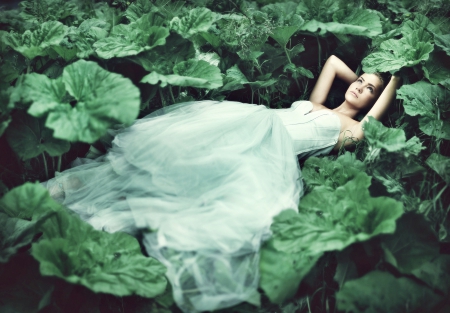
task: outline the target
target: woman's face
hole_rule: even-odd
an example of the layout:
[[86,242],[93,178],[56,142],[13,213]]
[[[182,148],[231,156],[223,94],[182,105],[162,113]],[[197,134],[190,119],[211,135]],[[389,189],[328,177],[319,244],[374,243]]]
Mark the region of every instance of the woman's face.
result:
[[358,110],[363,109],[374,104],[374,103],[381,93],[383,85],[379,78],[374,74],[369,74],[365,73],[359,77],[356,81],[351,84],[345,94],[346,101]]

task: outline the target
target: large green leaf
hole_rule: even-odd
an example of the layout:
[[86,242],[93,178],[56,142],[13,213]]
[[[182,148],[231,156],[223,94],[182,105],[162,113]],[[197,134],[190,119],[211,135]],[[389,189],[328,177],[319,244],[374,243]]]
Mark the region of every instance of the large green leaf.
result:
[[28,182],[11,190],[0,199],[0,211],[5,213],[14,218],[27,219],[36,218],[42,215],[43,211],[54,211],[59,209],[59,205],[52,200],[46,189],[41,186],[37,183],[30,183]]
[[180,18],[175,16],[170,22],[170,28],[185,38],[188,38],[200,32],[206,32],[219,17],[216,13],[213,12],[206,8],[196,8],[189,10],[188,14]]
[[35,221],[29,221],[18,218],[14,218],[10,217],[6,214],[0,212],[0,263],[5,263],[16,253],[18,249],[26,245],[30,244],[36,233],[39,226],[43,221],[43,217],[39,220]]
[[297,3],[290,1],[285,2],[269,4],[261,8],[261,11],[267,14],[268,18],[271,19],[274,24],[278,26],[296,26],[298,27],[305,22],[300,15],[296,14],[296,9],[298,5]]
[[336,294],[337,306],[338,310],[345,312],[358,313],[374,313],[385,312],[394,313],[417,312],[437,312],[434,307],[440,301],[444,300],[444,297],[435,293],[429,288],[419,284],[408,278],[404,277],[397,278],[386,272],[376,271],[372,271],[361,278],[347,282],[340,291]]
[[173,73],[173,65],[182,61],[186,61],[195,57],[195,49],[192,42],[173,32],[166,40],[166,44],[163,46],[158,46],[151,50],[143,52],[138,55],[129,57],[128,59],[142,66],[146,70],[150,72],[156,71],[157,72],[165,75]]
[[364,122],[364,135],[372,149],[383,149],[389,152],[403,152],[407,156],[411,154],[416,156],[421,150],[426,149],[422,145],[419,139],[415,136],[407,141],[404,130],[400,129],[386,127],[380,122],[370,116],[368,122]]
[[380,46],[380,51],[372,53],[362,60],[363,68],[364,72],[381,72],[394,71],[404,67],[411,67],[429,58],[429,54],[433,51],[434,47],[431,43],[419,41],[419,36],[417,32],[407,35],[399,40],[391,39],[383,42]]
[[330,188],[333,190],[338,187],[342,186],[356,177],[356,175],[365,170],[365,166],[364,163],[356,159],[356,155],[349,152],[339,156],[336,160],[332,160],[331,157],[312,157],[307,159],[302,169],[302,172],[304,180],[309,186],[325,186]]
[[423,81],[420,81],[411,85],[404,85],[398,90],[397,97],[404,100],[403,105],[407,114],[413,116],[420,115],[419,120],[419,127],[425,134],[439,138],[450,139],[450,122],[444,117],[444,113],[450,111],[449,91],[438,85],[433,85]]
[[78,50],[77,57],[82,58],[87,58],[91,55],[96,54],[93,46],[95,42],[99,40],[107,37],[111,26],[110,24],[106,22],[99,19],[87,19],[82,22],[78,28],[78,36],[75,43]]
[[414,20],[407,20],[402,24],[401,29],[402,34],[405,36],[416,32],[420,41],[430,41],[433,37],[434,34],[440,34],[441,32],[438,26],[434,25],[425,15],[419,14],[415,14]]
[[441,291],[445,294],[449,294],[450,290],[450,256],[441,254],[435,257],[418,268],[412,271],[412,274],[428,284],[431,288],[435,288]]
[[32,31],[31,30],[27,30],[21,35],[11,32],[3,38],[4,43],[8,45],[15,50],[19,52],[27,58],[29,59],[33,59],[37,56],[43,56],[48,55],[48,47],[57,46],[63,40],[68,28],[60,22],[54,21],[50,21],[41,24],[40,27]]
[[317,33],[321,36],[324,36],[328,33],[343,35],[353,35],[369,37],[374,37],[382,33],[382,28],[379,16],[375,13],[364,9],[354,9],[350,10],[339,10],[333,14],[333,21],[325,22],[313,19],[302,25],[300,29],[301,30]]
[[163,75],[156,72],[153,72],[143,77],[141,82],[155,85],[161,81],[161,86],[164,87],[168,84],[179,86],[189,86],[199,88],[206,88],[211,89],[220,87],[223,83],[220,73],[220,69],[216,66],[211,65],[207,62],[202,60],[189,60],[176,64],[173,69],[175,74],[167,75]]
[[165,267],[153,258],[143,256],[138,242],[135,238],[124,233],[116,233],[112,234],[96,230],[73,213],[68,211],[51,199],[46,189],[39,184],[27,183],[8,192],[0,201],[0,210],[15,218],[32,218],[32,222],[43,221],[38,231],[43,232],[42,240],[32,246],[32,256],[39,261],[41,274],[47,276],[57,276],[69,282],[83,285],[95,292],[110,293],[119,296],[135,294],[145,297],[153,297],[164,292],[167,282],[164,276]]
[[435,44],[441,48],[446,52],[446,54],[450,56],[450,34],[445,34],[447,35],[435,35],[434,40],[435,38]]
[[304,253],[292,253],[276,250],[268,243],[261,249],[260,266],[260,286],[264,291],[272,303],[282,303],[286,300],[294,296],[302,279],[304,278],[315,264],[322,254],[323,253],[311,254],[305,251]]
[[20,15],[27,20],[36,23],[41,23],[49,21],[62,21],[69,17],[76,18],[82,14],[78,9],[78,2],[75,0],[25,0],[26,1],[21,1],[19,5],[21,9]]
[[450,76],[450,57],[445,52],[441,51],[433,51],[430,55],[429,59],[422,66],[425,76],[432,84],[437,84],[449,78]]
[[137,0],[128,7],[124,15],[125,15],[130,22],[134,22],[136,21],[144,15],[152,12],[156,12],[158,10],[156,6],[151,2],[147,0]]
[[59,156],[70,150],[70,144],[68,141],[57,139],[53,137],[53,130],[45,127],[45,118],[36,118],[23,111],[19,111],[13,116],[13,120],[6,132],[6,137],[10,146],[22,160],[27,160],[39,155],[45,151],[51,156]]
[[335,12],[339,10],[339,1],[331,0],[304,0],[299,3],[297,7],[296,12],[304,18],[307,18],[311,20],[315,20],[323,22],[328,22],[332,20],[332,16]]
[[[395,232],[395,220],[403,214],[402,204],[388,197],[371,198],[368,190],[371,178],[364,173],[360,172],[351,180],[334,190],[324,186],[316,187],[300,201],[298,214],[292,210],[283,211],[275,218],[271,228],[273,236],[262,249],[264,270],[261,274],[261,281],[267,283],[263,288],[269,298],[279,302],[284,300],[295,292],[302,277],[307,273],[302,268],[310,269],[318,258],[326,251],[341,250],[356,242],[365,241],[377,235]],[[277,263],[273,261],[275,251],[283,255]],[[276,278],[278,288],[273,288],[268,281]]]
[[269,36],[271,37],[276,41],[277,41],[279,45],[283,48],[284,48],[292,36],[299,28],[299,26],[294,25],[296,26],[288,26],[278,27],[273,30],[271,35]]
[[447,157],[440,154],[434,153],[432,153],[428,158],[426,161],[427,165],[428,165],[437,173],[438,173],[447,184],[448,185],[450,185],[450,157]]
[[[58,217],[48,220],[43,228],[44,232],[44,239],[32,246],[32,254],[40,263],[40,270],[42,275],[59,277],[71,283],[80,284],[96,292],[108,293],[118,296],[124,296],[135,294],[145,297],[154,297],[164,292],[166,288],[167,282],[164,276],[166,270],[164,266],[153,258],[142,256],[139,244],[136,239],[127,234],[118,232],[111,234],[95,230],[89,225],[75,217],[63,211],[57,212]],[[51,235],[60,233],[51,231],[52,227],[62,229],[57,223],[64,223],[63,238]]]
[[383,249],[388,256],[387,261],[399,269],[402,273],[409,274],[414,270],[418,268],[433,258],[438,256],[439,252],[439,242],[434,232],[429,226],[429,224],[422,215],[414,214],[406,214],[397,221],[397,226],[395,234],[382,237],[382,245]]
[[166,28],[161,26],[161,21],[155,14],[151,13],[143,16],[138,20],[127,25],[121,24],[114,27],[109,37],[98,40],[93,46],[98,56],[105,59],[109,59],[115,57],[122,57],[136,55],[144,51],[150,50],[157,46],[166,44],[166,39],[169,35],[169,30]]
[[[33,116],[47,116],[45,126],[54,130],[53,137],[71,141],[94,142],[102,136],[112,125],[120,123],[131,124],[137,116],[139,111],[140,101],[138,88],[132,84],[130,80],[125,78],[118,74],[111,73],[103,69],[95,62],[80,60],[64,68],[63,76],[55,80],[48,79],[45,75],[33,74],[26,76],[23,86],[19,91],[26,95],[24,100],[33,102],[28,111]],[[70,96],[66,95],[66,90]],[[72,100],[72,104],[68,103]]]

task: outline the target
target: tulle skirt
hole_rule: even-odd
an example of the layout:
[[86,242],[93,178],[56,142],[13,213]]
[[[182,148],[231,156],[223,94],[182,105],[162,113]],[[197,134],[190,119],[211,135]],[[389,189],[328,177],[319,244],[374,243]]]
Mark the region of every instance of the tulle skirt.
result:
[[290,136],[274,111],[262,106],[233,102],[202,101],[177,104],[157,111],[116,133],[112,147],[105,156],[94,161],[78,160],[81,164],[61,173],[48,182],[47,188],[62,187],[64,194],[54,195],[67,207],[96,228],[111,232],[122,231],[133,233],[142,232],[144,245],[149,254],[166,265],[168,278],[172,285],[174,298],[179,307],[186,312],[213,310],[231,306],[243,301],[258,304],[260,296],[258,292],[259,249],[264,240],[270,237],[270,226],[274,216],[286,209],[296,209],[302,189],[301,174]]

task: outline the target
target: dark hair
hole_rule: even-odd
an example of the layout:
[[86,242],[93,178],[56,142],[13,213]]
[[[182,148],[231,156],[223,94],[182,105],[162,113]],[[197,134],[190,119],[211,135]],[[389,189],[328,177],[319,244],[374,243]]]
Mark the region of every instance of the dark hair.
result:
[[377,76],[380,80],[382,83],[382,87],[381,91],[383,91],[389,81],[389,73],[373,72],[375,73],[367,73],[369,74],[373,74]]

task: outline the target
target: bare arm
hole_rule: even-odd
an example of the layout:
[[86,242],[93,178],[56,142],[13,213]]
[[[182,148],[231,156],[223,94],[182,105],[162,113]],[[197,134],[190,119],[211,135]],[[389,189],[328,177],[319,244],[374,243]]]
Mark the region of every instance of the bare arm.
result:
[[323,104],[325,103],[327,97],[335,77],[337,77],[349,84],[353,82],[357,79],[357,75],[341,60],[337,56],[331,55],[326,62],[321,72],[317,82],[310,96],[310,101],[314,103]]

